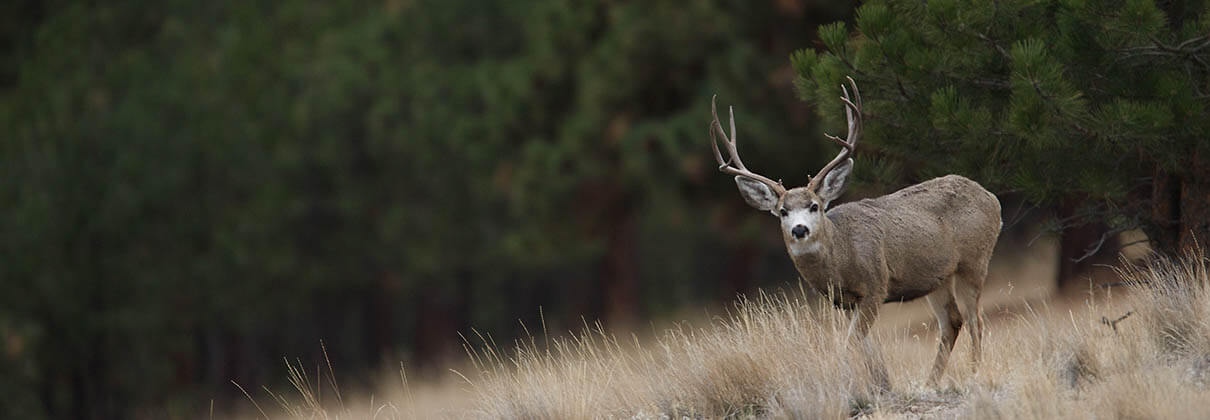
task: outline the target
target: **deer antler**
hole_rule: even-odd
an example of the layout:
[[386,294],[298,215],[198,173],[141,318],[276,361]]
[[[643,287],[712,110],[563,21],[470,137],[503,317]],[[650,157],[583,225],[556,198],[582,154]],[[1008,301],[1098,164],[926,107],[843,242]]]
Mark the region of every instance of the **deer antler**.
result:
[[862,100],[855,81],[850,77],[846,77],[853,89],[852,98],[845,86],[841,85],[844,96],[840,98],[844,102],[848,127],[846,139],[842,139],[827,133],[823,134],[829,139],[842,146],[843,150],[830,162],[822,168],[816,176],[810,179],[807,188],[816,192],[822,181],[830,171],[853,155],[856,143],[862,132]]
[[[743,164],[737,149],[735,119],[733,109],[729,108],[731,136],[726,134],[718,117],[715,102],[717,95],[712,98],[712,110],[713,119],[710,125],[711,142],[713,153],[719,165],[719,170],[728,174],[742,176],[764,183],[780,196],[787,191],[780,183],[750,171]],[[716,135],[722,137],[728,152],[729,158],[725,161],[720,151]]]

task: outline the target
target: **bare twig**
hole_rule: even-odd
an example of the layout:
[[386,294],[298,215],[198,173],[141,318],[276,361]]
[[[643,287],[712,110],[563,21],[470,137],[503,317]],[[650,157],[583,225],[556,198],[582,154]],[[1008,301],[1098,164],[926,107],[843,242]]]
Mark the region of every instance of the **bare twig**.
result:
[[1150,284],[1150,281],[1135,281],[1125,281],[1102,284],[1100,287],[1105,288],[1109,288],[1125,286],[1139,285]]
[[1071,261],[1077,263],[1081,262],[1097,254],[1103,247],[1106,241],[1118,234],[1132,229],[1137,226],[1132,225],[1128,225],[1105,231],[1096,243],[1086,249],[1084,254],[1078,257],[1072,258]]
[[1113,330],[1116,335],[1118,333],[1117,324],[1133,314],[1133,311],[1128,311],[1123,315],[1113,320],[1108,319],[1108,318],[1103,316],[1101,319],[1101,323],[1105,325],[1110,326]]
[[1002,230],[1005,230],[1013,228],[1027,217],[1034,210],[1038,209],[1038,206],[1032,204],[1027,207],[1023,199],[1012,217],[1010,217],[1009,221]]

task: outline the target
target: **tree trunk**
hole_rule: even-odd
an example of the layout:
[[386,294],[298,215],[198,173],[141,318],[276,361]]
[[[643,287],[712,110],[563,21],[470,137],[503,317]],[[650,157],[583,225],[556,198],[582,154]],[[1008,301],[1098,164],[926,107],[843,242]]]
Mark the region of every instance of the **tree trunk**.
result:
[[393,274],[381,272],[376,282],[364,291],[369,295],[363,295],[362,300],[365,304],[362,312],[363,318],[362,322],[368,330],[365,336],[366,342],[363,351],[363,361],[372,367],[374,363],[387,361],[394,342],[393,338],[394,332],[392,321],[394,317],[392,301],[397,295],[393,286],[395,284]]
[[734,252],[726,271],[724,279],[725,283],[723,292],[722,301],[727,302],[734,300],[738,294],[745,293],[752,287],[752,278],[753,268],[756,264],[760,255],[759,250],[757,245],[751,242],[745,242]]
[[436,287],[425,291],[418,297],[416,306],[415,351],[415,359],[412,363],[420,374],[435,374],[439,372],[439,367],[448,361],[454,355],[457,348],[456,339],[462,324],[461,320],[463,315],[458,309],[461,305],[457,301],[458,291],[448,287]]
[[1210,240],[1210,159],[1202,152],[1194,151],[1189,173],[1183,177],[1166,173],[1161,169],[1157,169],[1153,180],[1151,224],[1146,232],[1152,242],[1153,249],[1169,256],[1179,256],[1183,251],[1204,247],[1203,243]]
[[638,270],[634,254],[636,230],[634,218],[628,209],[621,209],[616,213],[608,241],[608,248],[602,269],[602,278],[605,300],[605,315],[607,322],[614,326],[622,326],[630,324],[638,319]]
[[1204,154],[1194,151],[1191,168],[1193,172],[1181,183],[1180,192],[1180,227],[1178,245],[1182,251],[1205,247],[1203,243],[1210,239],[1210,164]]
[[1180,231],[1179,227],[1180,213],[1181,183],[1180,178],[1169,174],[1157,168],[1153,180],[1152,188],[1150,224],[1146,227],[1146,232],[1154,250],[1169,253],[1177,249]]

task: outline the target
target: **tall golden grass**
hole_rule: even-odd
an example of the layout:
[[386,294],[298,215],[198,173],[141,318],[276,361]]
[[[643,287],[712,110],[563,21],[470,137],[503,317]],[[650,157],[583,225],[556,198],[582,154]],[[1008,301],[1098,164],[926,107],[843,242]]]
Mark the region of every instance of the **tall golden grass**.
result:
[[924,382],[937,346],[933,321],[883,322],[866,342],[849,336],[845,314],[815,303],[808,292],[794,291],[738,300],[728,312],[699,327],[679,323],[651,340],[614,336],[598,325],[587,326],[582,333],[559,339],[536,337],[504,348],[481,336],[467,341],[469,367],[452,373],[460,385],[432,388],[403,385],[390,401],[357,404],[357,409],[328,404],[315,397],[314,385],[292,370],[297,395],[274,396],[289,418],[540,418],[563,419],[600,418],[955,418],[1004,419],[1097,418],[1210,418],[1210,279],[1207,259],[1199,250],[1176,259],[1156,258],[1119,269],[1121,287],[1106,288],[1076,304],[1028,305],[989,313],[984,360],[977,368],[970,363],[968,335],[961,336],[940,389],[928,388]]

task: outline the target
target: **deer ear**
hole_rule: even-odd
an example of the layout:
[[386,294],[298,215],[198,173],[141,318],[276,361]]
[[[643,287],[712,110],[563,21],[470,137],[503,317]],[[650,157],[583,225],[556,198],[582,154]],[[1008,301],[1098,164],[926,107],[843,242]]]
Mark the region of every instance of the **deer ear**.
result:
[[776,205],[780,197],[767,185],[759,181],[743,176],[736,176],[735,181],[740,192],[745,201],[751,206],[759,210],[766,211],[771,211]]
[[853,168],[853,160],[850,158],[830,171],[825,177],[821,186],[818,192],[818,196],[825,201],[824,208],[829,203],[840,196],[844,189],[847,179]]

